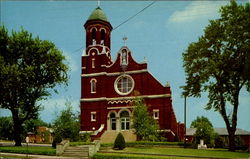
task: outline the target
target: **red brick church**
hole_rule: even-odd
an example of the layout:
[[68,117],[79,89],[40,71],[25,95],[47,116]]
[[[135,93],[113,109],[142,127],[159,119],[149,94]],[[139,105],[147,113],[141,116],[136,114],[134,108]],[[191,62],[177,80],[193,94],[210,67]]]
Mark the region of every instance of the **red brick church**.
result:
[[107,17],[100,7],[97,7],[91,14],[84,25],[86,32],[86,51],[82,58],[81,89],[81,102],[80,106],[81,114],[81,133],[92,133],[92,139],[100,138],[105,142],[109,142],[115,139],[118,132],[122,132],[125,136],[125,140],[130,141],[137,140],[131,129],[132,122],[132,114],[134,106],[132,105],[134,98],[135,100],[134,92],[137,92],[138,96],[144,99],[149,111],[152,115],[154,119],[158,121],[160,127],[160,131],[166,137],[168,141],[174,141],[176,138],[183,139],[184,133],[183,134],[184,124],[177,123],[171,100],[171,89],[169,85],[164,86],[155,79],[148,71],[146,62],[140,63],[136,62],[132,57],[133,53],[127,46],[122,46],[118,52],[115,60],[113,62],[111,55],[111,36],[112,26],[108,20]]

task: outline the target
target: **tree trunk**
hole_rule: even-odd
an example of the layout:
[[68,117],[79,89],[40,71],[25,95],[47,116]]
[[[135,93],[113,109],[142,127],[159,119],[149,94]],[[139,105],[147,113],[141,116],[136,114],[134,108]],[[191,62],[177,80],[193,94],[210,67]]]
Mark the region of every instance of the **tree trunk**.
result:
[[228,130],[229,136],[229,151],[235,151],[236,146],[235,143],[235,129],[230,128],[232,129]]
[[13,121],[14,131],[14,136],[15,146],[22,146],[21,144],[22,140],[21,136],[22,132],[22,123],[20,121],[18,114],[18,110],[13,109],[12,111],[11,109]]

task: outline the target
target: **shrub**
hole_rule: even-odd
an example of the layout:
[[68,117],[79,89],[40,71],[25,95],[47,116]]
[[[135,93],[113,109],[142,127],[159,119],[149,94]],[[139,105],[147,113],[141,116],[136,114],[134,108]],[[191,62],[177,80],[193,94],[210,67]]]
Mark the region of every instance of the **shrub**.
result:
[[217,135],[215,139],[215,148],[224,148],[225,146],[223,139],[221,136]]
[[125,141],[123,135],[120,133],[119,133],[116,138],[114,144],[114,148],[113,146],[114,149],[123,150],[125,147]]

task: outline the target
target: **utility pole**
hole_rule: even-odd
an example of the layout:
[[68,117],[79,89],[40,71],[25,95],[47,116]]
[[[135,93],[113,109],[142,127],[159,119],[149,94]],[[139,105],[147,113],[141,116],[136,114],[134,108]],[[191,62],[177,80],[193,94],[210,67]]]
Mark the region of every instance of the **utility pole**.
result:
[[184,148],[186,148],[186,94],[184,97],[184,126],[185,124],[184,129],[184,134],[185,132],[184,137]]

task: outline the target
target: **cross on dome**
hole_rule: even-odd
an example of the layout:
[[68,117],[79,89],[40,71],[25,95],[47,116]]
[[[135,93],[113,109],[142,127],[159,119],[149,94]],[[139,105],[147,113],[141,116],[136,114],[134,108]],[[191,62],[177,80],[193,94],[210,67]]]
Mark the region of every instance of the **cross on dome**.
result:
[[100,7],[100,0],[97,1],[97,6]]

